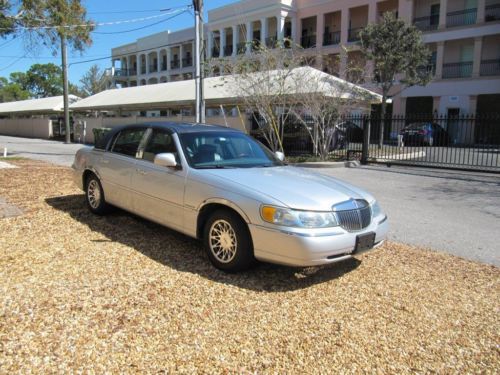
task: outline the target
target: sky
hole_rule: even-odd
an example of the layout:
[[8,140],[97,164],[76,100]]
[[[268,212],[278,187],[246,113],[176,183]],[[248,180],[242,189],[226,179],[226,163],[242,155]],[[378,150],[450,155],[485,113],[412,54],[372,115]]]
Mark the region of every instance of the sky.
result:
[[[133,42],[139,38],[167,30],[174,31],[193,26],[195,20],[191,9],[181,14],[176,13],[168,14],[176,9],[192,4],[192,0],[87,0],[81,1],[87,9],[88,17],[98,23],[137,20],[143,18],[150,18],[141,21],[99,26],[92,35],[93,39],[93,45],[81,54],[68,51],[69,77],[70,82],[77,84],[84,73],[95,63],[103,69],[111,67],[111,49],[121,45]],[[0,76],[7,77],[13,72],[28,70],[32,64],[51,62],[60,66],[61,62],[60,54],[54,57],[49,49],[40,47],[38,51],[26,50],[22,38],[8,37],[0,40]],[[238,0],[204,0],[205,19],[208,10],[236,2]],[[106,58],[98,61],[82,63],[84,61],[99,58]],[[143,29],[127,32],[122,32],[143,27]],[[116,34],[98,34],[112,32]],[[166,9],[172,10],[160,12]],[[157,25],[148,26],[157,23]]]

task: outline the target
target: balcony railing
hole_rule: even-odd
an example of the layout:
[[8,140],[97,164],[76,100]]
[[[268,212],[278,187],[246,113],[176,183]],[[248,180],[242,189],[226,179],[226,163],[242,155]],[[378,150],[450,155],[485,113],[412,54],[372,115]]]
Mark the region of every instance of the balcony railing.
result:
[[466,78],[471,77],[472,73],[473,61],[464,62],[452,63],[443,64],[442,78]]
[[115,69],[114,74],[115,77],[126,77],[131,76],[136,74],[136,73],[135,69],[126,69],[123,68],[119,69]]
[[193,62],[191,57],[187,57],[182,59],[182,65],[183,67],[187,67],[192,66]]
[[323,45],[326,46],[331,45],[335,45],[340,44],[341,32],[339,31],[335,31],[333,32],[325,33],[324,36]]
[[491,60],[483,60],[481,61],[480,70],[480,75],[483,76],[499,76],[500,74],[500,59],[493,59]]
[[312,48],[316,46],[316,35],[305,35],[301,37],[301,46],[304,48]]
[[161,70],[163,71],[167,70],[167,62],[165,61],[163,61],[161,65]]
[[224,47],[224,56],[231,56],[233,51],[233,46],[231,45],[227,45],[225,46]]
[[353,28],[348,30],[348,42],[356,42],[360,40],[360,36],[359,35],[363,28]]
[[430,31],[435,30],[438,28],[439,22],[439,14],[435,15],[434,15],[423,17],[414,18],[413,23],[415,27],[422,31]]
[[220,51],[219,47],[213,47],[212,50],[212,57],[219,57],[220,53]]
[[474,24],[476,22],[477,8],[472,8],[470,9],[466,9],[464,10],[447,13],[446,27],[454,27]]
[[158,68],[157,69],[157,64],[152,64],[154,65],[149,65],[149,71],[150,73],[155,72],[157,72]]
[[180,66],[180,60],[178,59],[176,60],[172,60],[170,61],[170,65],[171,69],[178,69]]
[[488,22],[500,20],[500,3],[496,4],[494,4],[486,6],[485,9],[485,21]]
[[146,74],[146,66],[145,65],[141,65],[141,74]]

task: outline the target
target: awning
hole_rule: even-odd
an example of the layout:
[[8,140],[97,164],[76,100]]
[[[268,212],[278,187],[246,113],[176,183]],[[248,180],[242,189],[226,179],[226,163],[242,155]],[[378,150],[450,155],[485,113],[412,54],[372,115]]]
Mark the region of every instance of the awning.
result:
[[[71,110],[76,111],[105,110],[145,110],[175,108],[195,105],[195,79],[171,82],[125,88],[107,90],[81,100],[71,105]],[[330,95],[336,91],[331,88],[342,86],[350,86],[370,97],[370,101],[374,103],[381,103],[381,95],[310,67],[302,67],[294,70],[286,80],[290,80],[287,85],[290,95],[299,94],[305,94],[321,90]],[[206,105],[235,104],[242,102],[241,94],[234,83],[234,77],[230,76],[204,78],[204,96]],[[305,85],[298,86],[293,84],[296,77],[309,75],[315,83],[314,87]],[[262,73],[255,73],[268,75],[280,74],[281,70]],[[345,97],[349,95],[343,92],[340,96]],[[318,85],[319,80],[322,84]]]
[[[14,114],[23,114],[27,115],[32,114],[48,114],[59,113],[64,110],[63,95],[59,96],[38,99],[34,99],[12,102],[0,103],[0,115],[8,116]],[[69,104],[73,103],[79,100],[80,98],[73,95],[69,95]]]

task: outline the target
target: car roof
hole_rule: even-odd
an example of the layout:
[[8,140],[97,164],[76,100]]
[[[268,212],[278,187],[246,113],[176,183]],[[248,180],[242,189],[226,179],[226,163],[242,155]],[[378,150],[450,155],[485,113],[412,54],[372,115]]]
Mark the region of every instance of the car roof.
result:
[[135,124],[125,125],[113,128],[113,133],[117,132],[130,127],[152,127],[156,129],[161,129],[170,130],[173,132],[181,134],[183,133],[219,131],[230,131],[241,132],[240,130],[228,127],[216,125],[198,123],[180,122],[181,123],[173,122],[146,122]]
[[150,128],[168,130],[178,134],[200,132],[209,132],[222,131],[241,132],[241,130],[217,125],[183,122],[179,123],[175,122],[147,122],[141,123],[117,126],[112,128],[95,147],[99,149],[107,149],[112,138],[119,132],[128,128]]

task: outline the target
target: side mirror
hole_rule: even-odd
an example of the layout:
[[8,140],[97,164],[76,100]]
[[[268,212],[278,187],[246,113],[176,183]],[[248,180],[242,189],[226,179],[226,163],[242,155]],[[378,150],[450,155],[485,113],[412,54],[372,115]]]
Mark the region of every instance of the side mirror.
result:
[[155,156],[154,160],[154,164],[159,166],[168,167],[172,168],[177,166],[177,164],[175,156],[173,153],[160,153]]
[[276,151],[275,154],[277,158],[281,161],[282,161],[286,158],[285,157],[284,153],[280,152],[281,151]]

